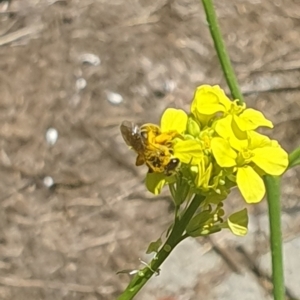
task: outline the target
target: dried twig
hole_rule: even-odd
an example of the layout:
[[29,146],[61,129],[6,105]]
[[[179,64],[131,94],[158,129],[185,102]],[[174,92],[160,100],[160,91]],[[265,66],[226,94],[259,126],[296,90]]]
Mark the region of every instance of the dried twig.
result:
[[40,24],[39,25],[35,25],[23,28],[16,31],[12,33],[7,34],[1,37],[0,38],[0,46],[11,43],[12,42],[24,37],[38,32],[42,30],[44,25]]

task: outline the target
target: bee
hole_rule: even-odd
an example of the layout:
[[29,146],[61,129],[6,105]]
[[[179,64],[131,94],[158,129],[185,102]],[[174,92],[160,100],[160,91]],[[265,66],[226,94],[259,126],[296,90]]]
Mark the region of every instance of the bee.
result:
[[173,157],[172,143],[171,142],[172,138],[176,134],[166,135],[162,134],[159,127],[153,124],[145,124],[140,127],[136,124],[128,121],[124,121],[120,127],[121,133],[125,142],[129,146],[137,153],[136,166],[139,166],[145,164],[149,167],[149,173],[155,172],[156,173],[163,173],[167,175],[171,175],[175,173],[178,168],[180,164],[179,159]]

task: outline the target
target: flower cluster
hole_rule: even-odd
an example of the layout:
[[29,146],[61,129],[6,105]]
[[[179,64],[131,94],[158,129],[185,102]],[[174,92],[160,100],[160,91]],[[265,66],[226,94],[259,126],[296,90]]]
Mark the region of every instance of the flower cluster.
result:
[[[273,127],[272,123],[264,117],[262,113],[258,111],[239,104],[237,100],[231,101],[219,86],[202,85],[196,89],[189,114],[179,109],[169,108],[162,115],[160,127],[152,124],[144,124],[139,132],[141,145],[144,152],[144,162],[150,168],[146,178],[146,185],[149,191],[155,194],[159,194],[165,185],[169,185],[171,194],[177,208],[184,202],[189,201],[193,195],[201,195],[204,199],[198,212],[193,218],[186,229],[190,236],[206,235],[228,227],[235,235],[244,235],[247,231],[248,218],[246,208],[228,217],[227,222],[223,221],[224,214],[222,201],[227,198],[231,188],[237,186],[247,203],[257,203],[263,199],[265,192],[265,188],[262,176],[266,174],[273,175],[281,175],[286,169],[288,165],[288,155],[277,142],[255,131],[259,127]],[[133,147],[139,155],[139,151]]]
[[[161,120],[161,131],[165,133],[177,131],[180,136],[173,139],[173,148],[174,156],[182,162],[181,171],[189,181],[195,192],[201,193],[209,197],[226,198],[229,189],[236,184],[247,203],[256,203],[261,201],[265,193],[265,188],[262,178],[263,174],[276,175],[281,175],[288,166],[288,155],[277,142],[255,131],[260,126],[272,128],[272,123],[264,117],[262,113],[258,111],[239,104],[237,100],[231,101],[219,86],[204,85],[197,88],[191,106],[191,112],[188,116],[184,111],[176,109],[167,109],[164,113]],[[156,194],[160,192],[161,187],[173,180],[164,176],[160,176],[148,173],[147,184],[149,190]]]

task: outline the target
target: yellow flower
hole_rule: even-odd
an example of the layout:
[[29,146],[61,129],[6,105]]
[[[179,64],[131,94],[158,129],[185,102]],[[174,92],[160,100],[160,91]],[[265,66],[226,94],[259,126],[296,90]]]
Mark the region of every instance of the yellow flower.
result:
[[243,140],[247,139],[247,131],[254,130],[260,126],[263,126],[273,128],[273,124],[268,120],[264,117],[262,113],[253,109],[246,109],[245,105],[242,107],[237,105],[236,101],[231,102],[231,106],[224,115],[224,117],[216,121],[214,127],[216,132],[222,137],[226,139],[229,139],[231,144],[239,144],[239,140]]
[[[189,192],[204,195],[206,204],[217,204],[224,200],[233,186],[237,185],[246,202],[253,203],[261,201],[265,193],[265,188],[262,176],[266,174],[273,175],[281,175],[286,169],[288,165],[288,155],[277,142],[255,132],[258,127],[263,126],[272,128],[273,124],[260,112],[242,105],[238,105],[238,100],[231,101],[219,86],[202,85],[196,89],[191,106],[191,114],[187,115],[183,110],[171,108],[166,110],[162,116],[160,126],[149,124],[142,125],[139,133],[135,126],[132,135],[138,141],[142,142],[141,147],[134,148],[142,159],[141,164],[146,163],[150,170],[146,178],[146,185],[149,191],[159,194],[164,186],[168,184],[173,192],[176,205],[185,200]],[[229,220],[228,227],[232,226]]]
[[265,136],[252,131],[249,131],[247,140],[241,140],[240,144],[234,143],[234,147],[225,139],[218,137],[212,139],[211,144],[213,154],[219,166],[225,168],[234,167],[236,170],[236,182],[246,202],[251,203],[256,203],[262,200],[265,193],[265,187],[261,177],[263,174],[276,175],[281,175],[286,169],[288,165],[288,154],[276,143]]
[[202,85],[197,88],[194,95],[194,98],[191,105],[191,112],[203,127],[208,125],[210,120],[214,118],[218,112],[226,112],[226,107],[224,104],[231,101],[227,97],[222,89],[217,85],[216,86]]

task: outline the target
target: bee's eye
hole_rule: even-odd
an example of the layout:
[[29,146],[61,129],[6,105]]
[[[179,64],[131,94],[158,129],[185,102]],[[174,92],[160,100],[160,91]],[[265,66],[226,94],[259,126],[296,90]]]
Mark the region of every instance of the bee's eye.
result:
[[173,160],[172,158],[168,164],[168,169],[170,170],[174,169],[180,164],[180,160],[176,158],[173,158]]

